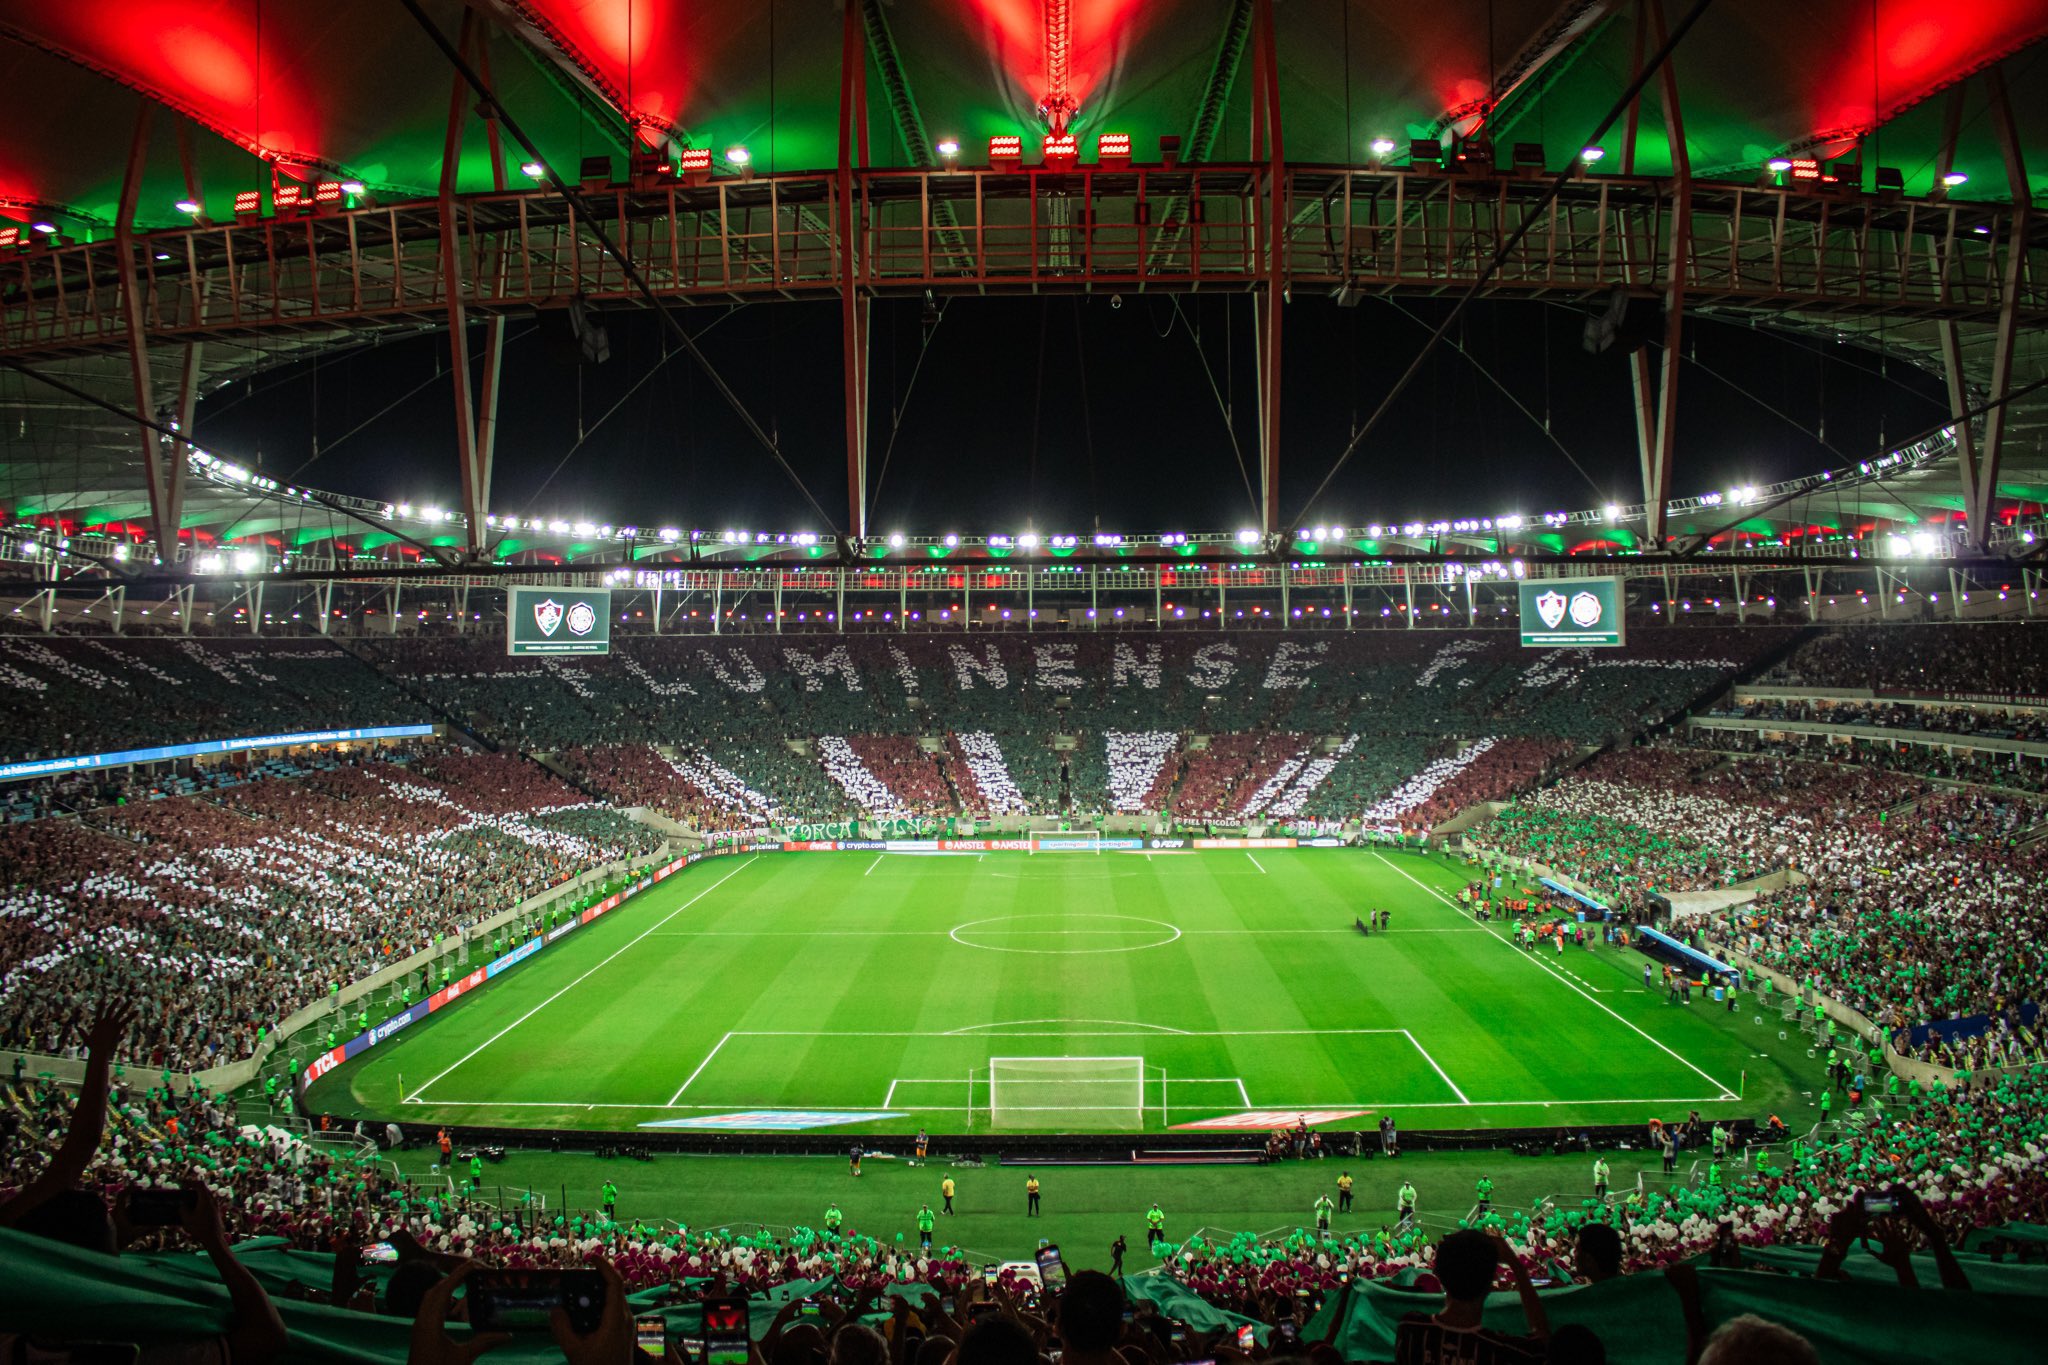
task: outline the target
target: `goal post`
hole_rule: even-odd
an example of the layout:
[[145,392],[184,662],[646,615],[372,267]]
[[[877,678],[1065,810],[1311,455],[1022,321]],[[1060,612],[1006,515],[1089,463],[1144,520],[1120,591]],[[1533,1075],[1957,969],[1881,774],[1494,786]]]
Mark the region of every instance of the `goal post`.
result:
[[1034,830],[1027,830],[1031,853],[1102,853],[1104,840],[1100,833],[1096,831]]
[[1145,1059],[1141,1056],[1116,1057],[990,1057],[988,1108],[992,1127],[1046,1129],[1067,1126],[1088,1129],[1140,1129],[1144,1126],[1147,1095]]

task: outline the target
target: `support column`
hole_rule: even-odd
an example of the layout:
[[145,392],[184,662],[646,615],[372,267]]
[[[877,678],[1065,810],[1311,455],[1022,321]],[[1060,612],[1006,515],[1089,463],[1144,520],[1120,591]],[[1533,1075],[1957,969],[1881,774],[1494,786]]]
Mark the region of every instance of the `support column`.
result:
[[[456,447],[466,521],[466,555],[473,560],[482,560],[489,544],[485,519],[490,486],[503,321],[495,319],[486,335],[485,370],[481,401],[473,395],[460,215],[456,197],[464,124],[470,110],[470,91],[464,75],[456,73],[452,86],[438,198],[439,274],[448,327],[456,425]],[[465,56],[486,43],[476,10],[465,8],[458,43]],[[494,163],[502,160],[493,124],[490,137]],[[502,165],[494,172],[494,184],[503,189]]]
[[2011,231],[2001,272],[2000,308],[1995,335],[1988,398],[1996,404],[1983,416],[1982,443],[1971,486],[1966,489],[1966,516],[1970,545],[1980,549],[1989,538],[2009,409],[2002,401],[2009,395],[2019,328],[2019,308],[2026,277],[2032,193],[2001,67],[1993,66],[1985,72],[1993,125],[1998,138],[2012,195]]
[[776,569],[772,593],[772,607],[774,614],[774,634],[781,634],[783,627],[783,581],[781,571]]
[[[143,99],[138,107],[116,212],[115,241],[123,317],[136,413],[153,420],[157,411],[149,356],[143,283],[136,257],[134,218],[146,159],[154,105]],[[174,465],[180,472],[183,462],[167,458],[161,437],[147,426],[137,428],[150,508],[151,531],[166,566],[175,565],[179,514],[171,487]],[[181,473],[175,482],[182,488]]]
[[[1651,397],[1652,359],[1642,350],[1631,356],[1637,434],[1646,512],[1645,539],[1653,548],[1664,545],[1666,506],[1674,458],[1676,405],[1691,231],[1690,173],[1674,66],[1668,59],[1659,66],[1659,77],[1667,139],[1672,158],[1670,221],[1662,291],[1666,311],[1662,353],[1656,363],[1656,397]],[[1667,38],[1662,0],[1644,0],[1638,21],[1651,24],[1660,49]],[[1633,278],[1636,266],[1630,261],[1628,273]]]
[[714,568],[713,573],[713,597],[712,634],[722,634],[722,573]]
[[868,303],[861,294],[859,254],[863,230],[854,170],[868,163],[865,105],[866,48],[863,40],[860,4],[850,0],[843,5],[842,71],[835,227],[838,243],[841,302],[849,521],[847,534],[857,542],[864,540],[868,532],[865,493],[868,416]]
[[1818,593],[1820,584],[1815,570],[1809,567],[1802,570],[1806,588],[1807,600],[1807,616],[1810,624],[1818,622]]
[[1404,587],[1406,607],[1405,613],[1407,618],[1406,629],[1414,629],[1416,612],[1414,596],[1413,580],[1411,574],[1404,573],[1403,583]]
[[313,596],[317,611],[319,635],[326,636],[331,634],[333,580],[323,580],[314,585]]
[[1354,596],[1353,585],[1347,568],[1342,584],[1342,594],[1346,626],[1347,630],[1355,629]]
[[1283,533],[1279,523],[1280,419],[1282,308],[1287,290],[1284,275],[1286,181],[1279,92],[1271,0],[1253,0],[1254,88],[1252,98],[1253,137],[1252,160],[1265,162],[1260,206],[1265,220],[1256,238],[1263,256],[1263,289],[1253,297],[1257,335],[1262,527],[1269,538]]

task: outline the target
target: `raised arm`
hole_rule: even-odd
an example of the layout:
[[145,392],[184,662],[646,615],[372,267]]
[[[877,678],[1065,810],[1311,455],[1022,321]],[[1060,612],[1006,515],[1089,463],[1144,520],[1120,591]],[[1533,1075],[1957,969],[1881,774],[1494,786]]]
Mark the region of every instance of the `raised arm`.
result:
[[54,1195],[77,1187],[99,1146],[105,1126],[113,1054],[129,1030],[134,1010],[126,1002],[104,1002],[87,1035],[88,1062],[69,1131],[45,1170],[10,1202],[0,1206],[0,1226],[13,1226]]
[[1525,1315],[1529,1333],[1540,1340],[1547,1340],[1550,1335],[1546,1309],[1518,1255],[1504,1237],[1492,1232],[1491,1237],[1502,1261],[1508,1266]]

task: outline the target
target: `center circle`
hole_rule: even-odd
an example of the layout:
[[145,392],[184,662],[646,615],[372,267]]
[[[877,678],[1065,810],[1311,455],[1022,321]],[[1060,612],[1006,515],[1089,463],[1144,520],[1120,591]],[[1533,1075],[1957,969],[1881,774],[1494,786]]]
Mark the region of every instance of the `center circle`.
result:
[[[963,946],[991,951],[1045,955],[1085,955],[1129,952],[1165,946],[1182,937],[1181,928],[1158,920],[1119,915],[1096,915],[1082,918],[1052,913],[993,917],[961,924],[951,930],[949,936]],[[1079,940],[1079,946],[1033,946],[1068,938]],[[1097,927],[1110,920],[1130,928]],[[1087,939],[1097,939],[1099,946],[1089,946]],[[1149,941],[1124,941],[1143,937]]]

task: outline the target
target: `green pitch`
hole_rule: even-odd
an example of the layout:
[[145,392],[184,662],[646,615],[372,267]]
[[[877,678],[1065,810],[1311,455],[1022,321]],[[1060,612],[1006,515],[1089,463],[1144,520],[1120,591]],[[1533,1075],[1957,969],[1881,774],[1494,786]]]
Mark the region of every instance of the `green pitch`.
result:
[[[1326,1111],[1328,1127],[1369,1128],[1388,1112],[1409,1130],[1631,1122],[1697,1108],[1713,1116],[1807,1108],[1792,1062],[1804,1045],[1778,1040],[1779,1021],[1699,1003],[1684,1010],[1643,989],[1641,956],[1611,948],[1523,951],[1452,903],[1468,872],[1439,858],[1349,850],[964,855],[768,854],[707,862],[643,895],[321,1081],[311,1103],[328,1111],[460,1124],[622,1130],[759,1111],[825,1111],[843,1131],[1153,1131],[1271,1110],[1269,1128],[1301,1111]],[[1392,911],[1392,932],[1360,936],[1352,920],[1372,908]]]

